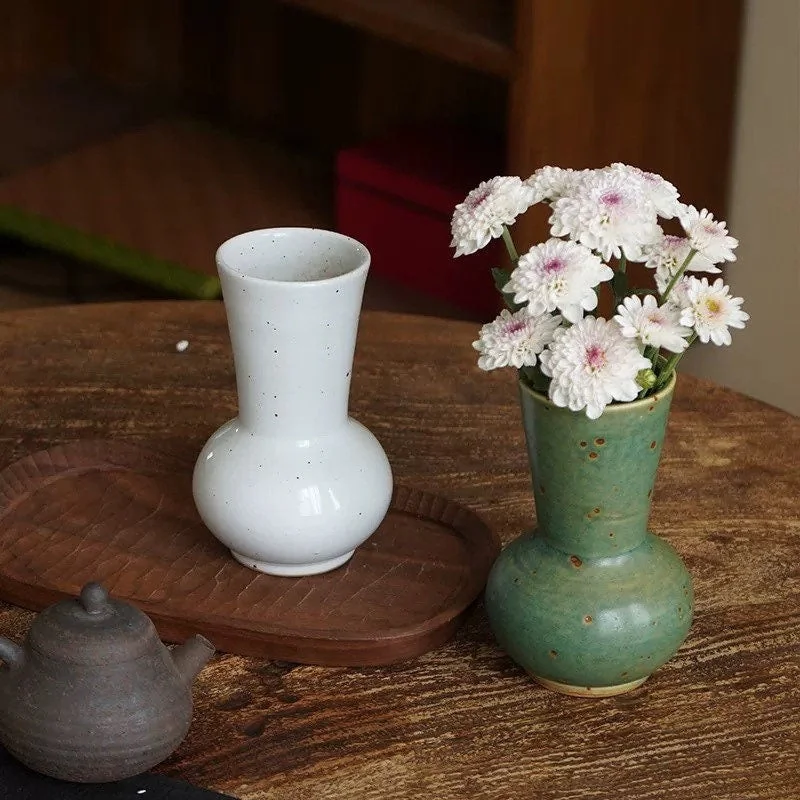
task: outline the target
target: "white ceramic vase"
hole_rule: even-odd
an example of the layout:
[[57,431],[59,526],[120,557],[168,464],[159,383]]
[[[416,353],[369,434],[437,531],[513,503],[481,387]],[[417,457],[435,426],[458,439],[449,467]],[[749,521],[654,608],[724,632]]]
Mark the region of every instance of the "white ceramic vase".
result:
[[246,232],[225,242],[216,253],[235,364],[240,413],[211,436],[195,463],[193,483],[194,501],[207,528],[247,567],[274,575],[299,576],[327,572],[345,563],[357,548],[376,530],[387,512],[392,492],[392,475],[384,450],[369,430],[348,416],[349,389],[359,315],[371,255],[362,244],[344,235],[319,229],[281,228]]

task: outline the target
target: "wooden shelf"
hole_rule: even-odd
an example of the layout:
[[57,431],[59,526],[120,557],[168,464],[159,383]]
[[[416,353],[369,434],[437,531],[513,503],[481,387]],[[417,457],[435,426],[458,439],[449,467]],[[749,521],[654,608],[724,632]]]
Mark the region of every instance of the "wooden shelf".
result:
[[280,0],[287,4],[306,9],[404,45],[475,69],[482,72],[508,77],[512,71],[512,50],[513,4],[504,0]]

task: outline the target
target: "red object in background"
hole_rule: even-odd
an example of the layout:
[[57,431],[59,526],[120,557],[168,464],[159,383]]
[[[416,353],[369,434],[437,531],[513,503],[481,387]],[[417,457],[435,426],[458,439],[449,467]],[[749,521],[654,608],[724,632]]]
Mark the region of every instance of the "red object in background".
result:
[[502,244],[496,241],[475,254],[454,259],[450,243],[450,222],[454,207],[481,181],[503,172],[503,158],[501,150],[463,132],[439,131],[435,133],[406,132],[362,146],[340,151],[337,160],[336,229],[364,243],[372,254],[371,272],[397,283],[486,318],[493,317],[502,305],[493,283],[490,269],[506,263]]

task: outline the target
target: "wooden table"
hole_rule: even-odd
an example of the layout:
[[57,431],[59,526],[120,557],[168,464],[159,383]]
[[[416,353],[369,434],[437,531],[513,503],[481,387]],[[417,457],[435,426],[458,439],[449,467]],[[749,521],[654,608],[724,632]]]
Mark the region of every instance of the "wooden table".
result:
[[[544,798],[555,800],[687,798],[780,800],[800,797],[800,612],[798,608],[800,541],[798,520],[800,421],[788,414],[722,388],[684,376],[679,381],[653,506],[652,529],[670,540],[687,561],[695,580],[697,604],[695,624],[681,652],[637,692],[606,700],[570,698],[548,692],[531,682],[494,644],[480,605],[451,644],[413,661],[382,668],[320,668],[221,655],[202,673],[195,690],[196,717],[188,738],[162,771],[243,798],[380,799]],[[234,377],[221,304],[149,303],[70,307],[0,315],[3,366],[0,459],[4,465],[30,451],[83,436],[162,441],[194,453],[217,425],[235,413]],[[474,365],[474,325],[437,319],[365,312],[362,321],[350,408],[383,440],[399,482],[447,493],[479,511],[507,542],[532,523],[533,507],[512,373],[483,374]],[[27,611],[0,605],[0,634],[22,637],[33,615]],[[182,355],[173,346],[184,337],[192,344]]]

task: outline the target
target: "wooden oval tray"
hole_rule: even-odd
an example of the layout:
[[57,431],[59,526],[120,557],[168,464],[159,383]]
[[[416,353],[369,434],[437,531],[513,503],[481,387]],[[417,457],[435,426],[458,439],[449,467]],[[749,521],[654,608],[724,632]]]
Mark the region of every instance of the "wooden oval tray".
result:
[[23,458],[0,472],[0,599],[35,610],[78,593],[85,581],[101,580],[114,596],[134,603],[152,618],[163,640],[181,641],[194,632],[206,635],[219,649],[239,654],[326,665],[376,665],[414,657],[443,643],[453,634],[473,600],[479,595],[500,545],[477,514],[439,495],[397,487],[389,513],[380,527],[345,566],[326,574],[301,578],[281,578],[256,573],[236,563],[198,518],[191,495],[191,465],[175,456],[125,442],[85,441],[52,448]]

